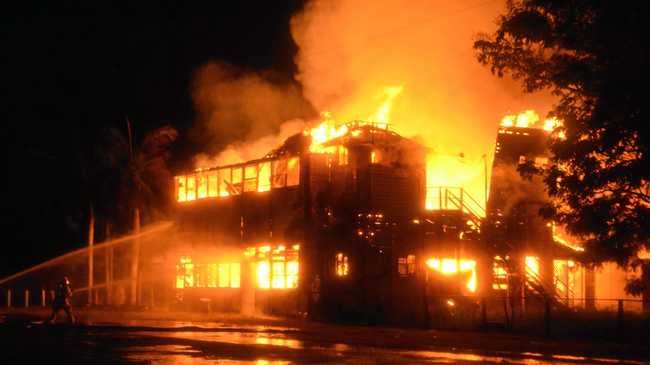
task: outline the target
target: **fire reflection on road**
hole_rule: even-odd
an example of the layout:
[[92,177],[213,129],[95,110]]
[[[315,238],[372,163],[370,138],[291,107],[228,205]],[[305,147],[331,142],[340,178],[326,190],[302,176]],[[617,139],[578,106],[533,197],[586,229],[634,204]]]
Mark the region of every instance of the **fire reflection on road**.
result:
[[208,364],[257,364],[271,365],[305,363],[335,363],[339,364],[382,363],[434,364],[441,363],[500,364],[542,365],[551,364],[647,364],[643,362],[567,355],[558,355],[527,352],[505,352],[479,353],[453,351],[418,351],[384,348],[367,345],[360,346],[341,343],[331,343],[318,341],[308,336],[298,339],[300,332],[264,331],[245,330],[241,332],[232,329],[209,331],[150,332],[146,331],[130,333],[135,338],[148,338],[150,342],[156,343],[155,339],[162,342],[171,340],[183,344],[173,345],[131,346],[123,353],[126,361],[143,362],[162,365],[182,363],[199,365]]

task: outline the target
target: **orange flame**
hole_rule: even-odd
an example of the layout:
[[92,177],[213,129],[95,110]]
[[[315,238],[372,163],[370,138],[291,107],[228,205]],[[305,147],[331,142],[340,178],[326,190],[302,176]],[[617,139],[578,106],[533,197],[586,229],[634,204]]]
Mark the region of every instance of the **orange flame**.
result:
[[545,119],[542,124],[537,124],[541,121],[538,113],[533,110],[526,110],[516,115],[507,115],[502,118],[500,125],[506,127],[511,127],[513,126],[521,128],[526,128],[539,127],[547,131],[552,131],[563,124],[560,121],[554,117]]

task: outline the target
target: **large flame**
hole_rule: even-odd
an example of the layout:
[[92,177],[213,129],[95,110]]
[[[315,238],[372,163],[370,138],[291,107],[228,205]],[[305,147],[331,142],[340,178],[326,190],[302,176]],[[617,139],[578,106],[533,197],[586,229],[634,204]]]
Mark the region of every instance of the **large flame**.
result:
[[[311,136],[312,140],[310,147],[310,151],[316,153],[334,153],[333,149],[325,146],[323,144],[333,139],[338,138],[348,133],[349,129],[348,124],[340,124],[335,120],[329,111],[321,112],[322,120],[316,127],[306,129],[303,134]],[[383,100],[380,105],[367,119],[367,121],[354,121],[358,125],[372,125],[378,128],[387,129],[390,122],[390,115],[393,104],[393,100],[402,92],[403,86],[385,86],[379,94],[379,98]]]
[[547,118],[541,124],[539,114],[533,110],[526,110],[516,115],[512,114],[506,115],[502,118],[500,125],[506,127],[532,128],[533,127],[543,129],[547,131],[552,131],[561,126],[561,122],[555,118]]

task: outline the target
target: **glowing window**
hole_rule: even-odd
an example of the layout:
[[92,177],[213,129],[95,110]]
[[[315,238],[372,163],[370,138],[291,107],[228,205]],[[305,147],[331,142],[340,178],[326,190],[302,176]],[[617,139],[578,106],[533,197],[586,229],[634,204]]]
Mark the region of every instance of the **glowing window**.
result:
[[576,286],[579,276],[579,269],[575,262],[571,260],[553,260],[554,269],[553,282],[556,293],[564,298],[568,298],[575,297],[575,292]]
[[187,183],[186,187],[187,195],[187,201],[191,201],[196,199],[196,176],[194,175],[188,175],[187,178]]
[[398,258],[398,274],[401,276],[410,276],[414,275],[416,270],[415,259],[415,255],[407,255],[406,257],[402,257]]
[[222,288],[229,287],[230,283],[230,265],[226,263],[222,263],[218,264],[218,285]]
[[223,288],[240,288],[240,263],[222,263],[216,264],[212,263],[208,264],[194,264],[189,256],[181,256],[179,264],[176,267],[176,288],[214,288],[218,287]]
[[184,288],[184,284],[185,282],[184,278],[185,274],[185,269],[184,265],[176,265],[176,288]]
[[208,182],[207,175],[200,172],[197,176],[197,195],[198,199],[202,199],[207,197],[208,195]]
[[285,264],[287,265],[286,270],[286,284],[287,288],[297,288],[298,284],[299,265],[298,261],[289,261]]
[[206,287],[207,282],[206,277],[206,265],[202,264],[196,264],[194,268],[194,286],[198,288],[201,288]]
[[186,176],[178,176],[176,177],[177,197],[177,201],[179,202],[183,202],[187,200],[186,189]]
[[178,265],[176,265],[176,287],[179,288],[194,287],[194,266],[190,256],[181,256]]
[[349,272],[348,257],[348,256],[342,253],[338,253],[335,258],[335,271],[337,276],[347,276]]
[[241,272],[240,263],[231,263],[230,266],[230,287],[233,288],[239,288],[240,286],[240,274]]
[[232,178],[231,193],[234,195],[240,194],[242,191],[242,177],[243,179],[242,172],[242,168],[233,168],[232,171]]
[[285,262],[272,262],[272,288],[285,288]]
[[260,192],[269,191],[271,187],[271,162],[263,162],[259,164],[258,182],[258,186],[257,190]]
[[207,287],[212,288],[216,288],[217,286],[217,264],[207,264],[206,275],[206,277]]
[[286,186],[287,172],[287,160],[283,159],[273,161],[272,182],[273,188],[282,188]]
[[216,197],[219,195],[218,188],[218,180],[217,171],[210,171],[208,174],[208,197]]
[[244,192],[252,192],[257,191],[257,164],[253,165],[249,165],[244,168]]
[[287,183],[286,181],[287,186],[294,186],[299,185],[300,179],[300,163],[298,157],[293,157],[288,160],[287,167]]
[[526,275],[527,279],[532,280],[539,278],[539,272],[540,274],[539,267],[539,257],[527,256],[525,258],[525,263]]
[[248,257],[255,257],[256,261],[257,286],[262,289],[285,289],[296,288],[298,284],[299,269],[298,254],[299,245],[295,245],[288,247],[281,245],[272,247],[268,245],[256,248],[254,254],[251,249]]
[[231,169],[227,168],[218,170],[218,178],[219,192],[219,196],[224,197],[230,195],[231,187]]
[[458,273],[465,273],[469,272],[470,276],[466,284],[466,288],[471,292],[476,292],[477,283],[476,262],[475,260],[462,259],[444,258],[443,259],[431,258],[426,261],[426,265],[444,275],[454,275]]
[[266,289],[270,288],[270,273],[269,262],[267,261],[261,261],[257,263],[257,272],[258,286],[261,288]]

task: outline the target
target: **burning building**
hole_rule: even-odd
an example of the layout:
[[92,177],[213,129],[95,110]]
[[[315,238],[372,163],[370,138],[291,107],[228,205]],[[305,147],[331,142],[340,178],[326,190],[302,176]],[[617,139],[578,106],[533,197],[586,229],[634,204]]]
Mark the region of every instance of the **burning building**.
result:
[[[293,136],[258,160],[192,171],[175,177],[177,237],[175,283],[178,305],[205,305],[219,310],[290,315],[308,315],[318,318],[379,323],[424,324],[440,317],[441,307],[456,305],[455,300],[480,297],[521,298],[521,306],[533,306],[544,298],[552,298],[557,306],[591,308],[599,305],[594,299],[615,285],[603,283],[612,273],[585,268],[578,263],[582,248],[561,234],[552,222],[540,218],[539,208],[548,201],[540,179],[522,180],[516,168],[527,160],[539,166],[548,163],[547,130],[506,122],[498,130],[487,209],[461,187],[427,186],[427,149],[389,129],[387,124],[357,121],[338,126],[328,122]],[[617,289],[616,295],[623,297],[624,277]]]
[[[400,136],[381,123],[352,122],[339,127],[325,125],[287,139],[285,143],[259,160],[201,170],[176,177],[177,219],[181,241],[189,244],[177,263],[176,287],[186,302],[200,300],[213,301],[225,309],[287,314],[306,312],[324,315],[379,313],[387,309],[381,298],[389,297],[381,289],[386,288],[394,268],[405,275],[415,273],[414,255],[397,258],[398,248],[415,244],[417,239],[413,223],[424,209],[426,189],[424,149],[416,143]],[[330,313],[329,308],[339,308],[338,313]]]
[[[497,135],[486,220],[483,225],[485,248],[494,254],[493,284],[493,292],[502,292],[521,301],[522,310],[528,305],[533,305],[547,297],[557,305],[566,308],[604,309],[614,307],[617,303],[610,298],[620,298],[633,299],[623,290],[629,276],[641,275],[620,269],[613,262],[605,263],[599,268],[586,267],[580,263],[584,250],[576,239],[549,220],[542,218],[539,211],[549,200],[541,176],[522,177],[518,170],[524,164],[531,164],[539,168],[549,163],[548,141],[557,121],[548,119],[541,128],[533,125],[535,115],[530,111],[516,116],[508,116],[503,119]],[[641,302],[628,305],[629,309],[641,311]]]

